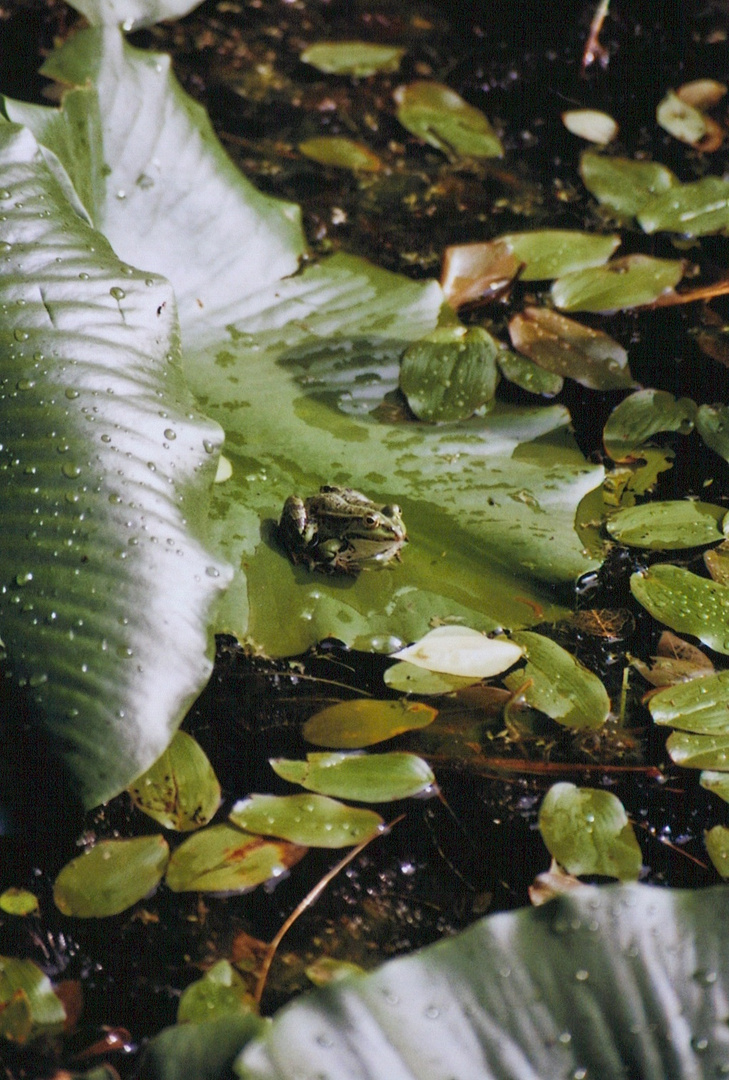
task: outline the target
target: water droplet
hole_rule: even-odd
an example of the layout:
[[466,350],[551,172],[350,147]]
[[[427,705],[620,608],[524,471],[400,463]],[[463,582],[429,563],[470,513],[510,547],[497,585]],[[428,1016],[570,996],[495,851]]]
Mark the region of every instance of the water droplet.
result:
[[567,1045],[571,1043],[572,1037],[569,1032],[563,1032],[558,1036],[558,1040],[562,1045]]
[[79,272],[78,276],[80,280],[85,281],[89,280],[90,276],[87,272]]
[[65,397],[70,400],[74,400],[79,397],[79,391],[73,388],[67,388],[65,391]]
[[696,1053],[703,1053],[709,1048],[709,1041],[706,1037],[694,1036],[691,1040],[691,1045]]
[[11,191],[3,187],[0,191],[0,200],[6,200],[11,198]]
[[439,1017],[440,1013],[439,1009],[436,1006],[432,1005],[426,1008],[425,1013],[426,1017],[430,1019],[435,1019]]
[[575,979],[579,982],[586,982],[589,978],[589,972],[584,969],[579,969],[575,974]]
[[65,462],[62,467],[62,471],[63,475],[70,479],[75,479],[79,477],[82,471],[80,466],[72,462]]
[[124,290],[121,287],[115,286],[109,290],[111,296],[118,301],[120,301],[125,298],[126,294]]
[[38,673],[31,675],[28,681],[30,687],[33,688],[37,687],[43,684],[48,681],[48,675],[45,673]]
[[164,436],[171,441],[176,439],[176,433],[172,428],[168,428],[164,430]]
[[12,246],[8,241],[0,242],[0,253],[5,254],[12,250]]
[[27,340],[30,336],[29,332],[20,328],[16,328],[13,335],[15,339],[19,342],[23,342]]
[[15,577],[15,581],[18,586],[23,586],[27,584],[33,580],[33,572],[26,572],[24,573],[20,573]]
[[207,566],[205,572],[207,576],[212,578],[216,578],[220,576],[219,570],[214,566]]
[[215,448],[214,444],[209,440],[205,439],[207,440],[203,440],[203,447],[206,453],[211,454],[214,452]]
[[35,380],[31,379],[20,379],[16,385],[18,390],[23,391],[27,391],[33,389],[36,385]]

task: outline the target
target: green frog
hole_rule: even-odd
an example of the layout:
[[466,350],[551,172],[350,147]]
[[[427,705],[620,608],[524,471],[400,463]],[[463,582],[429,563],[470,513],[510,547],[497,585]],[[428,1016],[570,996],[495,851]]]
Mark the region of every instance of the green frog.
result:
[[406,530],[399,507],[394,504],[378,505],[357,490],[331,485],[321,486],[318,494],[305,499],[292,495],[285,502],[279,524],[279,536],[293,562],[306,564],[310,570],[355,575],[362,569],[383,566],[394,559],[400,560],[400,550],[407,541]]

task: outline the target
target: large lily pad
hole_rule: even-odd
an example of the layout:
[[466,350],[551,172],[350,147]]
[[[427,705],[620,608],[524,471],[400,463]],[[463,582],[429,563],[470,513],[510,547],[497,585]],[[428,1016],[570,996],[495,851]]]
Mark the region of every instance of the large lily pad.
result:
[[[566,432],[566,410],[497,408],[487,417],[437,428],[380,422],[371,415],[385,393],[397,386],[399,357],[409,343],[432,331],[440,316],[442,295],[436,283],[415,283],[343,255],[295,274],[303,245],[296,209],[260,196],[235,170],[217,144],[201,112],[168,76],[168,59],[124,48],[118,35],[91,31],[77,35],[48,68],[70,81],[98,80],[104,156],[108,168],[97,214],[116,249],[127,261],[166,273],[175,287],[181,317],[186,375],[205,411],[224,424],[233,477],[216,489],[212,514],[215,538],[240,572],[221,610],[218,627],[276,653],[293,653],[330,633],[362,647],[390,647],[422,635],[432,617],[459,617],[480,629],[528,624],[540,604],[547,617],[557,611],[549,585],[569,581],[598,563],[585,552],[573,524],[581,498],[600,483],[602,470],[586,464]],[[277,544],[274,525],[288,494],[306,495],[331,482],[357,487],[377,501],[401,503],[411,540],[402,565],[344,580],[294,568]]]

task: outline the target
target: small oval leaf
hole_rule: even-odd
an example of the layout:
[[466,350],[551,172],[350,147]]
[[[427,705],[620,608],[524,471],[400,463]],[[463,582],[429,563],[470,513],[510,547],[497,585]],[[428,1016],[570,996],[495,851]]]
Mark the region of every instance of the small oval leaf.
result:
[[359,78],[381,73],[391,73],[398,70],[402,58],[406,50],[402,47],[355,40],[346,41],[326,41],[313,44],[301,53],[300,59],[325,74],[346,75]]
[[66,864],[55,879],[53,896],[56,905],[64,914],[82,918],[100,918],[117,914],[132,906],[155,889],[163,876],[169,857],[169,846],[160,834],[127,839],[101,841],[88,851]]
[[478,678],[488,678],[507,670],[521,657],[523,650],[512,641],[488,638],[472,628],[452,625],[435,628],[417,642],[393,654],[393,657],[430,670],[448,674]]
[[571,874],[578,875],[595,874],[617,878],[622,881],[638,880],[642,861],[641,851],[622,803],[610,792],[589,788],[578,788],[570,783],[559,783],[552,786],[543,800],[539,814],[539,828],[546,846],[555,860]]
[[258,1012],[255,1000],[248,990],[242,977],[233,967],[228,960],[222,959],[209,968],[202,977],[186,987],[180,997],[177,1015],[177,1023],[198,1023],[214,1019],[224,1015]]
[[673,500],[652,502],[620,510],[607,521],[606,527],[612,538],[623,544],[655,550],[674,550],[694,547],[718,542],[724,536],[719,526],[726,513],[726,508],[712,504],[690,500]]
[[422,794],[435,784],[435,777],[425,761],[413,754],[402,752],[391,752],[377,755],[335,753],[314,753],[307,755],[307,761],[272,759],[270,763],[277,774],[284,779],[321,794],[373,803],[387,802]]
[[480,158],[500,157],[504,154],[502,144],[487,118],[480,110],[468,104],[454,91],[444,84],[428,81],[416,81],[406,86],[400,87],[395,93],[398,120],[404,127],[418,138],[452,157],[466,156]]
[[546,371],[562,377],[570,377],[582,385],[596,390],[626,389],[636,385],[629,370],[627,352],[618,342],[602,331],[588,327],[547,308],[528,307],[512,318],[508,326],[512,345]]
[[729,587],[694,574],[685,569],[667,564],[657,564],[640,573],[633,574],[630,581],[631,590],[636,599],[655,618],[677,632],[693,635],[710,647],[723,654],[729,654]]
[[373,811],[350,807],[326,796],[314,794],[307,795],[277,796],[255,794],[234,804],[229,817],[237,826],[251,833],[279,837],[300,845],[311,847],[334,848],[354,845],[375,834],[383,824],[382,818]]
[[636,254],[612,261],[604,266],[566,274],[553,283],[551,293],[555,306],[562,310],[600,313],[621,310],[650,304],[678,284],[684,274],[684,264],[682,260],[660,259],[645,255]]
[[25,916],[39,910],[39,905],[37,897],[30,891],[14,887],[10,887],[0,894],[0,909],[7,914],[19,916]]
[[338,703],[316,713],[303,725],[302,734],[307,741],[315,745],[341,749],[360,749],[392,738],[411,730],[422,728],[430,724],[437,715],[437,710],[422,703],[405,700],[391,700],[357,699]]
[[626,217],[634,217],[654,195],[663,193],[679,183],[674,174],[664,166],[655,162],[637,161],[585,151],[581,156],[580,173],[586,187],[599,203]]
[[517,692],[526,703],[544,713],[561,725],[575,729],[595,729],[604,725],[610,710],[610,700],[602,682],[573,656],[555,642],[543,635],[527,631],[513,634],[513,641],[526,652],[527,664],[505,677],[504,681],[510,690]]
[[426,696],[431,695],[435,696],[445,694],[471,686],[480,681],[479,677],[449,675],[445,673],[431,671],[406,661],[401,661],[395,663],[385,671],[383,678],[384,683],[391,689],[403,693],[416,694]]
[[170,860],[165,880],[172,891],[244,892],[272,878],[279,877],[299,861],[306,852],[306,848],[283,841],[268,841],[259,836],[249,834],[232,825],[219,824],[193,834],[175,850]]
[[729,228],[729,181],[713,176],[708,176],[696,182],[678,185],[648,201],[638,215],[638,221],[644,232],[653,233],[662,230],[679,233],[693,237],[722,232]]
[[306,157],[324,166],[345,169],[355,172],[376,172],[382,168],[382,162],[376,154],[363,144],[347,138],[338,136],[319,136],[300,142],[298,149]]
[[592,109],[581,109],[577,110],[568,110],[562,114],[562,122],[569,132],[588,141],[600,145],[606,145],[616,137],[618,132],[618,125],[612,116],[601,111]]
[[166,751],[149,770],[140,777],[128,789],[132,800],[139,809],[165,827],[183,832],[192,831],[205,825],[212,819],[220,803],[221,789],[211,764],[199,744],[187,733],[178,730]]
[[467,418],[493,399],[499,379],[496,358],[499,348],[497,342],[483,328],[458,326],[438,329],[408,347],[402,357],[400,373],[400,387],[407,398],[409,406],[419,419],[434,422],[448,422]]

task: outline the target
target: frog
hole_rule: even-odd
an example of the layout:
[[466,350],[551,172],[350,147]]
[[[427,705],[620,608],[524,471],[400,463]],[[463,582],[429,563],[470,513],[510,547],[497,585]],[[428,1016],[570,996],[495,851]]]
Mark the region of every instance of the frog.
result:
[[284,505],[278,527],[279,537],[293,563],[305,563],[309,570],[332,574],[336,573],[356,576],[360,570],[382,567],[394,560],[401,561],[400,551],[408,538],[399,505],[393,504],[377,504],[361,492],[351,488],[324,484],[316,495],[303,499],[297,495],[288,496]]

